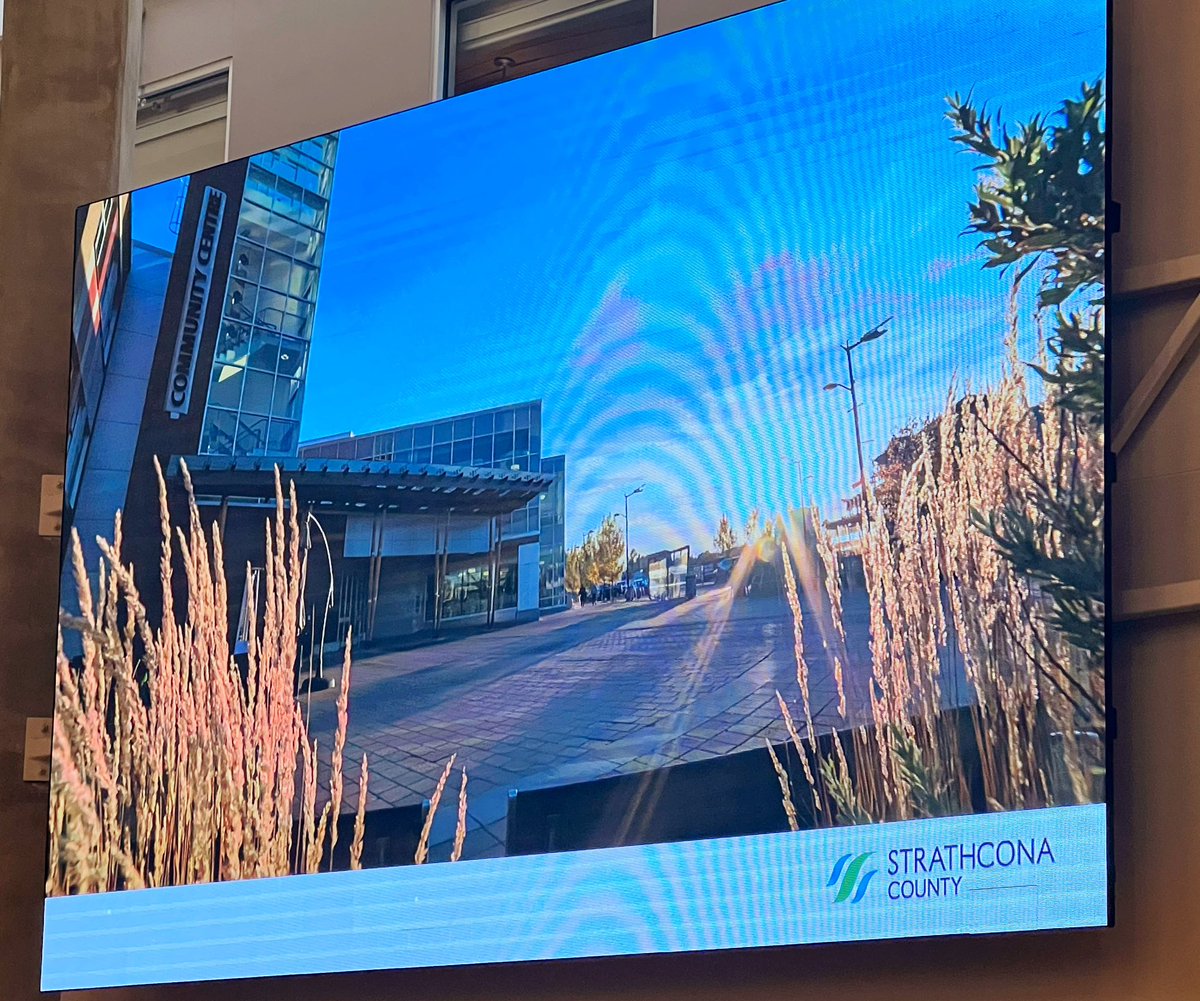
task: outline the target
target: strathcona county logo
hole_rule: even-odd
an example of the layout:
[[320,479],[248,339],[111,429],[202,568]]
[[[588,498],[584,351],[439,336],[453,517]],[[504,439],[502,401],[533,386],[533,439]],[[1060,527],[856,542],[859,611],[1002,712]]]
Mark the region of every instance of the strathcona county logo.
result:
[[1033,836],[971,842],[958,842],[891,849],[887,854],[887,875],[894,878],[887,884],[886,895],[893,901],[955,897],[964,889],[995,888],[995,878],[1012,883],[1005,871],[1015,868],[1033,868],[1057,863],[1050,839]]
[[835,864],[826,887],[831,888],[840,883],[833,903],[841,903],[848,900],[852,903],[857,903],[862,900],[873,877],[877,874],[877,870],[872,869],[864,873],[863,870],[872,853],[866,852],[855,856],[851,853],[843,855]]
[[[1023,890],[1037,882],[1032,871],[1017,880],[1011,870],[1055,866],[1058,861],[1050,840],[1042,835],[974,841],[960,841],[907,846],[878,852],[885,881],[875,893],[891,902],[925,901],[958,897],[967,890]],[[867,868],[867,863],[876,853],[868,851],[860,854],[846,853],[836,860],[825,888],[834,891],[833,903],[861,902],[879,869]]]

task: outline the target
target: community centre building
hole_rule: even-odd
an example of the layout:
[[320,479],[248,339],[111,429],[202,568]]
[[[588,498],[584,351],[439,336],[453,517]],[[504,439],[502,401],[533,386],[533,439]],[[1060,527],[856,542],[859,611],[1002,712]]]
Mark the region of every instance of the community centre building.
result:
[[564,607],[565,457],[542,455],[542,404],[531,401],[364,435],[347,435],[300,446],[299,433],[337,144],[336,136],[325,136],[196,174],[180,182],[171,233],[160,234],[159,245],[132,238],[133,201],[125,195],[92,206],[79,219],[73,347],[76,357],[69,435],[72,473],[65,492],[64,524],[79,531],[89,568],[98,566],[97,536],[112,538],[112,511],[125,512],[124,556],[134,564],[144,597],[153,609],[161,540],[156,531],[158,496],[154,460],[162,465],[177,525],[184,514],[183,469],[187,467],[204,520],[221,526],[227,567],[249,567],[241,594],[230,588],[231,616],[240,618],[261,584],[264,521],[274,506],[276,466],[297,491],[309,560],[306,622],[323,630],[308,641],[339,645],[351,628],[359,641],[403,637],[449,628],[528,619]]

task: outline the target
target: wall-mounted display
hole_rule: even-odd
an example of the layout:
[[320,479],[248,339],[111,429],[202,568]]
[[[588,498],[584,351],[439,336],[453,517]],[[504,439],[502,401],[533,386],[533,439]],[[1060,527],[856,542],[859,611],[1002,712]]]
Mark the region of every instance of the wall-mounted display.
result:
[[1109,920],[1105,497],[1106,6],[1103,0],[836,4],[792,0],[121,195],[80,210],[43,972],[47,991],[136,984],[1104,926]]

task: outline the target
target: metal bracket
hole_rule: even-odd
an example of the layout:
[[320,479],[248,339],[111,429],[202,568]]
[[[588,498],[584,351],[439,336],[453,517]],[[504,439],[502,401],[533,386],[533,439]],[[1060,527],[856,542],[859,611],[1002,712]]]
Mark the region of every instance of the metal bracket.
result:
[[26,725],[23,770],[23,782],[47,782],[50,778],[50,763],[52,736],[52,718],[26,718]]
[[64,476],[59,474],[46,474],[41,477],[39,517],[39,535],[44,538],[56,538],[61,536],[63,516]]

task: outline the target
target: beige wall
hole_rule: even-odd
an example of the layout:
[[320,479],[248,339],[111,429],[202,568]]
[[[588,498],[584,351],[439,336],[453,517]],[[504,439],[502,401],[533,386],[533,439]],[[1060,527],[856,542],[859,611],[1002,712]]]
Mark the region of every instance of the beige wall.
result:
[[440,32],[441,0],[146,0],[140,82],[147,86],[225,59],[232,60],[229,141],[231,159],[430,101],[435,96],[435,24]]
[[[1120,728],[1115,750],[1118,926],[1110,931],[561,964],[367,975],[95,994],[97,1001],[215,998],[230,999],[563,999],[643,1001],[820,997],[841,999],[1191,1001],[1200,995],[1200,726],[1200,615],[1193,613],[1117,625],[1111,672]],[[60,462],[68,281],[69,241],[62,206],[112,187],[111,129],[116,113],[108,90],[116,71],[110,15],[123,0],[58,0],[10,15],[6,33],[0,170],[0,415],[0,622],[6,623],[0,665],[0,875],[0,928],[5,948],[0,996],[18,1001],[34,997],[44,792],[15,782],[22,718],[48,708],[55,548],[34,536],[36,476]],[[432,75],[432,8],[424,1],[208,0],[209,25],[179,29],[178,47],[205,36],[212,59],[234,56],[235,156],[426,99]],[[1114,194],[1124,205],[1125,231],[1113,241],[1116,269],[1200,253],[1200,119],[1185,112],[1200,87],[1200,5],[1170,0],[1115,0]],[[1200,374],[1190,357],[1122,455],[1114,512],[1114,560],[1119,585],[1141,587],[1200,578]],[[1111,315],[1114,410],[1130,395],[1197,290],[1114,304]],[[660,32],[724,13],[723,0],[660,0]],[[302,61],[284,43],[300,11],[325,27]],[[151,60],[156,13],[183,0],[146,0],[149,71],[179,71]],[[245,70],[240,53],[269,52],[258,70]],[[330,929],[330,949],[351,940],[348,929]],[[13,45],[23,15],[29,37]],[[310,100],[292,99],[298,86]]]
[[[224,60],[232,62],[228,155],[235,158],[427,102],[440,95],[441,53],[445,0],[146,0],[139,83],[152,86]],[[658,0],[656,29],[661,34],[762,5],[765,0]]]
[[[1200,254],[1200,129],[1194,121],[1177,121],[1170,110],[1200,90],[1200,7],[1194,4],[1137,2],[1138,16],[1133,16],[1134,2],[1118,3],[1114,53],[1114,138],[1118,151],[1113,163],[1113,197],[1124,204],[1123,231],[1114,238],[1113,253],[1116,272]],[[1120,588],[1145,588],[1200,580],[1200,435],[1200,369],[1192,352],[1120,456],[1114,498],[1114,584]],[[1113,380],[1117,403],[1127,398],[1164,344],[1198,290],[1193,288],[1129,302],[1114,311]],[[1141,14],[1162,10],[1161,17]]]
[[764,6],[772,0],[656,0],[655,30],[658,35],[665,34],[734,14]]

